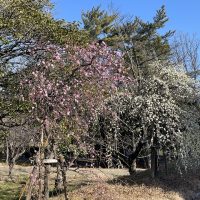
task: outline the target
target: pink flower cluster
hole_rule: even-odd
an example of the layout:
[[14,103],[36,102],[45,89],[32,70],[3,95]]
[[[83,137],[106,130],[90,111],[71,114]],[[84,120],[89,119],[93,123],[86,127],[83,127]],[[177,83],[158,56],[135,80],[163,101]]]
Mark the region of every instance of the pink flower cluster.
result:
[[32,73],[31,73],[25,77],[22,86],[27,89],[28,93],[27,98],[33,105],[32,113],[38,118],[43,119],[48,116],[51,121],[55,121],[63,117],[77,116],[87,118],[86,116],[93,112],[98,104],[114,90],[118,87],[119,83],[126,83],[127,80],[123,66],[123,55],[118,51],[114,51],[104,43],[102,45],[93,43],[83,47],[78,46],[61,48],[56,46],[50,45],[46,47],[43,57],[38,63],[38,64],[32,67]]

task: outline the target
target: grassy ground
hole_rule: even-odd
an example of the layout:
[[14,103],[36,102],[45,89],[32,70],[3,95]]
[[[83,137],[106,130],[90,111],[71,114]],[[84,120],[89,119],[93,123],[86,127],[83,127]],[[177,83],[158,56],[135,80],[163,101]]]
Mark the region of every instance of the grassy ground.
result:
[[[73,169],[70,169],[67,174],[69,195],[69,200],[140,200],[185,200],[200,199],[198,196],[198,190],[200,193],[200,177],[186,177],[182,178],[173,176],[161,177],[156,180],[151,179],[148,171],[142,170],[138,170],[137,174],[129,177],[127,169],[100,169],[82,168],[77,170]],[[14,172],[14,182],[8,179],[7,174],[7,166],[4,164],[0,164],[0,200],[15,200],[19,199],[20,194],[25,186],[27,178],[31,170],[31,167],[16,166]],[[51,176],[50,187],[53,191],[55,174],[55,168],[51,168]],[[62,200],[63,198],[62,194],[51,193],[51,200]]]

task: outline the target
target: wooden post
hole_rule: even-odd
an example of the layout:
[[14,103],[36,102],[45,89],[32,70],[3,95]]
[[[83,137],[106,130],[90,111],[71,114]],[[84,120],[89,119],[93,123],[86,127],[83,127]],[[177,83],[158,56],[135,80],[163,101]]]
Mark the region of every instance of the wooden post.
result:
[[50,169],[49,171],[50,167],[49,164],[45,164],[44,179],[44,199],[47,200],[49,199],[49,175]]
[[57,163],[57,160],[55,159],[44,159],[43,162],[45,166],[44,169],[45,167],[44,176],[44,199],[47,200],[49,199],[49,182],[50,166],[52,164]]

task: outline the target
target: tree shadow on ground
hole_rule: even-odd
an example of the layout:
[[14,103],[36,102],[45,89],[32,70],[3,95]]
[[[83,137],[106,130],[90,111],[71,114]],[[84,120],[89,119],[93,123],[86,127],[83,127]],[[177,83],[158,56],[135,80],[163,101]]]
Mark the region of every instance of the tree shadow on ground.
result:
[[200,200],[200,174],[198,175],[187,175],[183,177],[183,176],[176,174],[165,175],[160,173],[156,179],[151,178],[150,170],[141,170],[134,173],[136,174],[131,175],[121,176],[115,179],[108,181],[109,184],[117,184],[133,186],[146,186],[149,188],[159,188],[163,190],[165,192],[174,192],[179,193],[181,197],[185,200]]

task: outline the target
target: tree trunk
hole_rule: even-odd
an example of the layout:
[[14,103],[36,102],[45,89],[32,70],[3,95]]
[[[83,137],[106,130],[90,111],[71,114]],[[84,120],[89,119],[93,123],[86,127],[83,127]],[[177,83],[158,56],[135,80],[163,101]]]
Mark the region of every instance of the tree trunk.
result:
[[55,188],[57,192],[58,190],[58,192],[62,190],[62,173],[60,164],[58,162],[57,167],[57,176],[55,182]]
[[36,181],[37,177],[36,172],[37,174],[37,168],[38,167],[34,166],[31,174],[30,179],[29,185],[27,189],[27,191],[26,200],[31,200],[32,198],[32,193],[34,182]]
[[129,173],[132,174],[136,172],[136,159],[138,156],[144,145],[144,143],[140,141],[137,145],[135,151],[131,154],[130,154],[128,159],[129,169]]
[[164,151],[163,157],[164,155],[164,162],[165,170],[165,174],[168,175],[168,169],[167,160],[167,156],[165,152]]
[[[35,163],[32,171],[30,177],[29,186],[28,184],[27,191],[26,200],[30,200],[38,198],[36,199],[39,200],[43,200],[43,192],[42,177],[42,173],[41,158],[42,158],[41,154],[41,150],[40,148],[36,155],[34,159],[34,163]],[[34,194],[33,192],[34,190]],[[36,192],[37,190],[37,194]]]
[[57,193],[61,192],[62,190],[62,173],[60,164],[59,159],[57,155],[57,148],[58,148],[56,143],[55,142],[54,140],[53,142],[53,149],[52,153],[53,153],[51,156],[51,158],[53,158],[52,155],[53,156],[58,160],[57,167],[57,173],[55,181],[55,189]]
[[9,163],[9,148],[8,139],[6,137],[6,160],[7,166]]
[[133,163],[130,163],[129,169],[129,173],[132,174],[134,174],[136,171],[136,159],[135,159],[131,162]]
[[150,169],[151,167],[151,160],[149,156],[148,155],[145,159],[145,167],[146,169]]
[[158,156],[156,147],[152,146],[154,147],[151,147],[151,174],[152,178],[153,178],[157,177],[158,173]]
[[[49,179],[50,169],[50,165],[48,164],[44,164],[44,199],[47,200],[49,199]],[[44,153],[45,159],[49,159],[51,157],[52,153],[50,149],[50,145],[49,145],[44,149]]]
[[38,200],[42,200],[42,196],[43,196],[42,192],[43,190],[42,177],[42,171],[41,160],[38,166],[39,175],[38,179],[39,177],[39,183],[38,196]]
[[8,150],[7,160],[9,168],[9,175],[8,173],[9,178],[13,179],[12,178],[12,171],[16,162],[16,161],[25,151],[26,150],[21,150],[21,153],[19,149],[18,148],[15,152],[15,149],[11,149],[11,147],[8,147],[8,148],[7,152]]
[[12,178],[12,172],[14,165],[14,161],[12,160],[13,161],[9,161],[8,166],[9,164],[9,174],[8,175],[11,180]]
[[65,200],[69,200],[68,198],[67,187],[67,183],[66,172],[67,168],[66,170],[66,165],[64,157],[61,155],[59,157],[60,168],[61,167],[62,176],[64,191],[64,196]]

